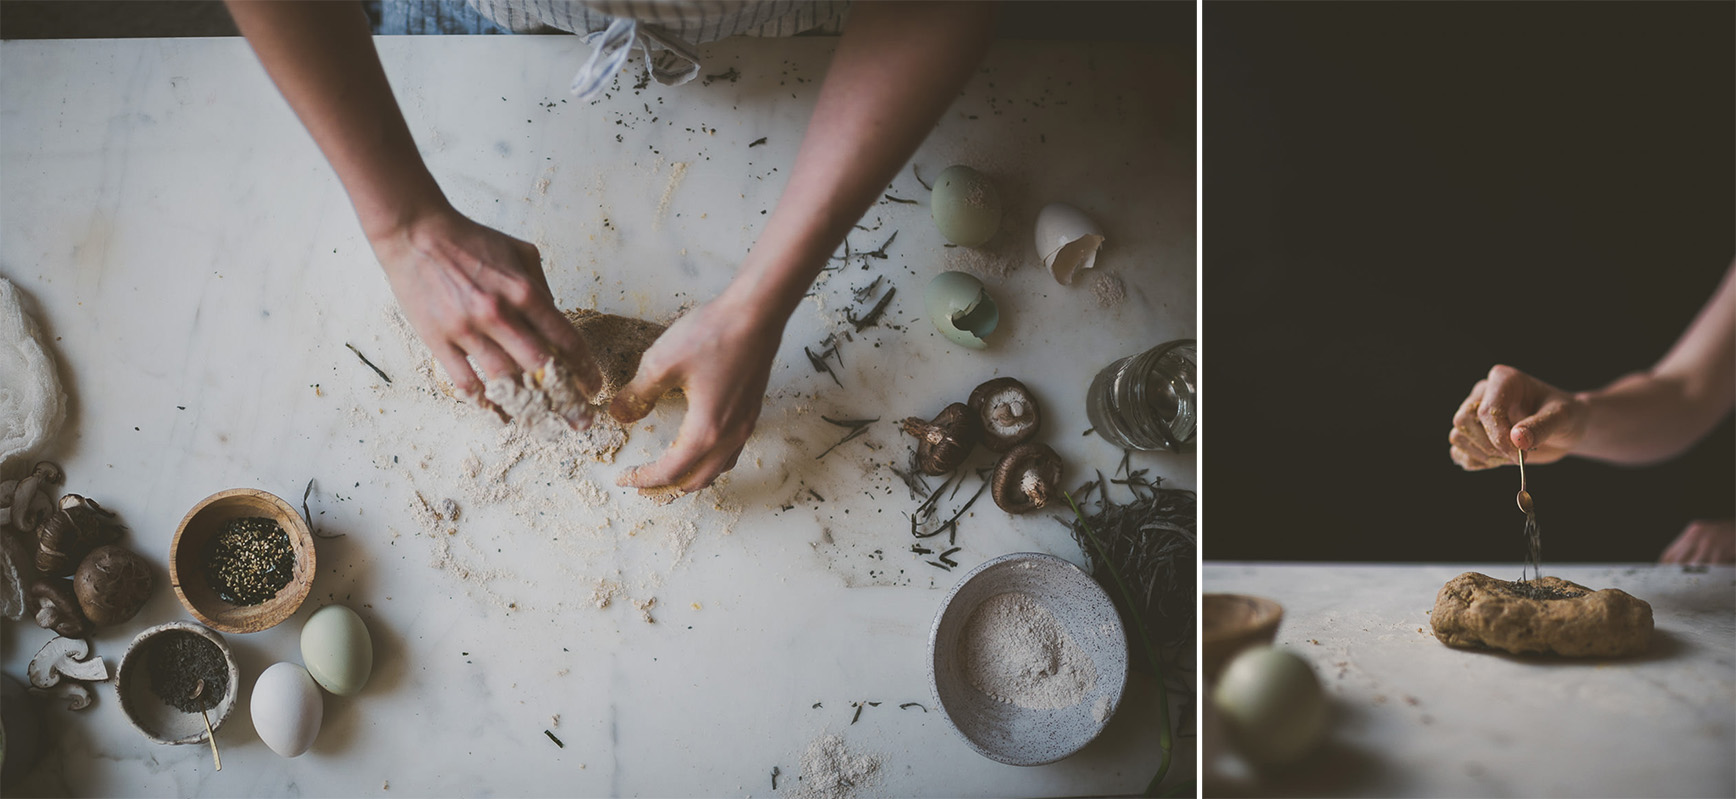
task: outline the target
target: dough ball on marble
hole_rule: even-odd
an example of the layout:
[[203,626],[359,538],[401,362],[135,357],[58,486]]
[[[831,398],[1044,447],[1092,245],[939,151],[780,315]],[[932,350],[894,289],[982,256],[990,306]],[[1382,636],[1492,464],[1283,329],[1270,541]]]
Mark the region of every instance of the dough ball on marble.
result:
[[1552,654],[1570,657],[1618,657],[1642,654],[1649,649],[1653,625],[1651,605],[1616,588],[1597,591],[1553,576],[1520,583],[1505,581],[1469,571],[1449,581],[1440,590],[1430,618],[1435,636],[1450,647],[1487,648],[1516,653]]

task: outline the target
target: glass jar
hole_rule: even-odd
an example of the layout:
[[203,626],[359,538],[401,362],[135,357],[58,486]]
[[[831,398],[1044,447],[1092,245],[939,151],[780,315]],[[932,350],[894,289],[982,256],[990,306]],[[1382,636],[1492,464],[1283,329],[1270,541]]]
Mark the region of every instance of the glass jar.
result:
[[1177,453],[1194,439],[1197,409],[1195,339],[1181,339],[1160,345],[1145,352],[1115,361],[1098,373],[1089,387],[1086,400],[1088,416],[1097,435],[1121,447],[1147,451],[1166,450]]

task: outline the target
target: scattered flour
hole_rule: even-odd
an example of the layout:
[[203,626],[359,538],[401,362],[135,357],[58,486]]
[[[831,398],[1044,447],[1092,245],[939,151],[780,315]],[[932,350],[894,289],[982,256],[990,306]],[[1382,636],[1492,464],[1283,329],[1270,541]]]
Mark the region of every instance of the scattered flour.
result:
[[875,785],[880,780],[881,757],[869,754],[852,755],[848,752],[841,737],[835,734],[827,734],[811,742],[802,757],[802,773],[794,789],[788,793],[798,799],[848,799],[859,791]]
[[[729,534],[744,510],[740,502],[723,492],[727,481],[663,508],[625,489],[613,489],[614,473],[601,473],[628,442],[630,432],[602,413],[586,431],[572,431],[563,425],[547,440],[519,425],[501,424],[494,415],[454,399],[428,353],[399,311],[393,307],[385,314],[406,347],[394,370],[413,374],[381,389],[380,401],[393,400],[393,411],[351,408],[350,419],[378,467],[406,484],[416,537],[428,542],[432,565],[460,583],[475,598],[505,611],[558,614],[564,600],[545,589],[551,579],[594,588],[571,598],[578,605],[606,609],[621,597],[647,597],[630,602],[648,622],[656,591],[702,538]],[[396,420],[428,416],[452,420],[436,431]],[[652,533],[633,537],[634,529]]]
[[673,195],[682,181],[689,166],[689,162],[674,162],[667,182],[656,209],[656,223],[660,226],[668,211]]
[[1056,618],[1030,595],[1019,592],[1008,592],[989,597],[973,613],[962,632],[963,668],[971,683],[993,699],[1030,709],[1051,710],[1076,706],[1097,683],[1093,662],[1069,636]]
[[1104,273],[1096,276],[1092,284],[1092,293],[1099,308],[1108,309],[1117,306],[1125,299],[1126,293],[1125,283],[1119,276],[1109,273]]

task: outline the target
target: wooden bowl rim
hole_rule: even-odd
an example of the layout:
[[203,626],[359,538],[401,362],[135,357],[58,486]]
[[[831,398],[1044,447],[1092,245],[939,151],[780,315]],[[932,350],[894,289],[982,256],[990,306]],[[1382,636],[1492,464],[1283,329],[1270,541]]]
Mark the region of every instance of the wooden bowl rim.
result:
[[[1252,595],[1227,593],[1208,593],[1201,596],[1201,642],[1213,643],[1241,637],[1271,627],[1275,628],[1281,621],[1284,609],[1281,604],[1269,598]],[[1252,614],[1238,620],[1237,624],[1214,629],[1206,623],[1208,605],[1215,600],[1228,601],[1252,610]]]
[[[185,609],[199,622],[221,633],[244,634],[270,629],[293,615],[311,592],[313,579],[317,572],[317,554],[313,536],[305,519],[284,499],[264,490],[252,488],[233,488],[211,494],[196,504],[184,516],[178,525],[170,546],[169,559],[170,582],[175,595]],[[293,576],[290,585],[296,589],[288,594],[282,593],[257,607],[264,612],[249,619],[247,624],[234,624],[223,621],[195,604],[183,588],[180,572],[179,556],[184,537],[193,520],[201,513],[223,501],[242,497],[259,500],[275,509],[274,520],[286,528],[299,569],[305,556],[306,580]]]

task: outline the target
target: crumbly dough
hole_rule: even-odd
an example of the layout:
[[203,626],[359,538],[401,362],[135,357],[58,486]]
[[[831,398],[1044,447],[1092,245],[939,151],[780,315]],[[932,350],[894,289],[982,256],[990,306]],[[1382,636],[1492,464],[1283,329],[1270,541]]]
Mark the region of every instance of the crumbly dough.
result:
[[638,368],[641,357],[665,330],[664,326],[639,319],[601,313],[587,309],[574,309],[566,312],[567,318],[586,340],[602,376],[602,387],[590,401],[597,405],[607,405],[619,390],[630,382]]
[[[1571,657],[1617,657],[1643,654],[1649,648],[1653,625],[1651,605],[1618,589],[1594,590],[1556,577],[1544,577],[1519,584],[1468,571],[1446,583],[1440,590],[1430,619],[1436,637],[1449,646],[1468,648],[1484,647],[1515,653],[1553,654]],[[1533,593],[1554,594],[1565,598],[1536,599],[1523,595],[1528,585]]]

